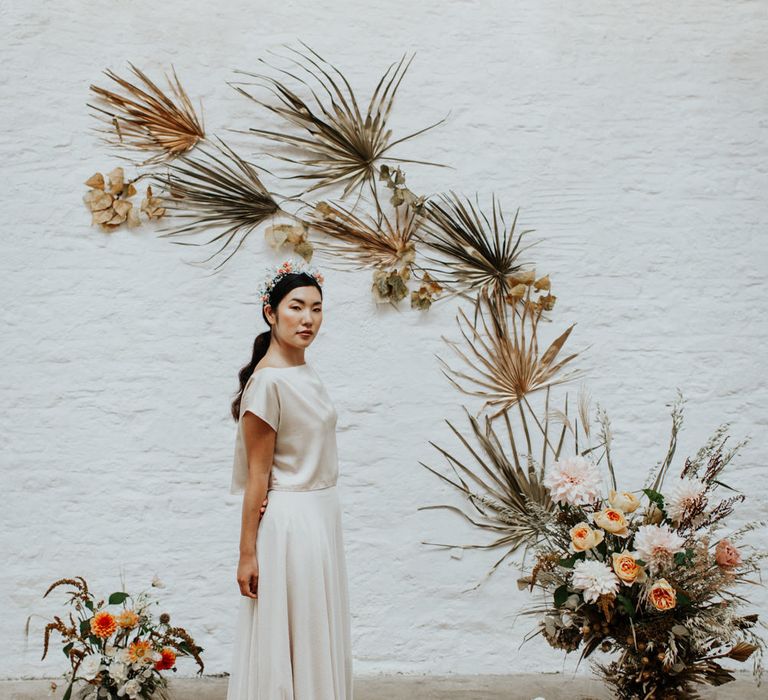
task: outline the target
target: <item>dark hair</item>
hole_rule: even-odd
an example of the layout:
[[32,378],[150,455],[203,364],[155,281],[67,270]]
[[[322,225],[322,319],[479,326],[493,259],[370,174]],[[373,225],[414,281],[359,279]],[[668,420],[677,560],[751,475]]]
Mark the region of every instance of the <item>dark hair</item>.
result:
[[[252,356],[250,360],[238,373],[240,385],[239,391],[231,406],[232,415],[235,421],[239,420],[240,406],[244,388],[254,369],[267,352],[271,341],[271,325],[268,330],[257,335],[253,343]],[[277,307],[282,299],[293,289],[304,286],[314,286],[319,290],[322,300],[322,289],[316,279],[307,273],[290,273],[281,277],[271,290],[269,294],[269,303],[277,319]],[[269,324],[266,314],[262,305],[262,316],[264,321]]]

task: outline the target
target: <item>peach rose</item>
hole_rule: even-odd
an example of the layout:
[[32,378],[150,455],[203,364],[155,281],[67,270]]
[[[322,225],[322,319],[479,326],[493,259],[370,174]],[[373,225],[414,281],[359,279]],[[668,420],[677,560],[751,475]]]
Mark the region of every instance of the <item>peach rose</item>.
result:
[[617,492],[611,488],[608,500],[611,506],[620,510],[627,514],[634,512],[640,505],[639,499],[629,491]]
[[718,565],[724,568],[728,568],[736,566],[741,563],[741,556],[739,550],[731,544],[729,540],[723,539],[718,542],[715,549],[715,558]]
[[602,542],[604,538],[603,532],[599,530],[593,530],[587,522],[581,522],[572,528],[569,532],[571,538],[573,551],[579,552],[588,550],[596,546]]
[[634,554],[626,551],[618,553],[612,553],[612,566],[615,573],[622,581],[631,585],[634,581],[643,582],[646,578],[645,571],[642,566],[638,565]]
[[622,537],[627,537],[629,534],[626,519],[621,509],[608,507],[603,509],[592,516],[594,522],[602,529],[612,534]]
[[676,593],[674,588],[663,578],[656,581],[651,588],[649,594],[649,598],[653,606],[660,611],[666,611],[675,607],[676,603]]

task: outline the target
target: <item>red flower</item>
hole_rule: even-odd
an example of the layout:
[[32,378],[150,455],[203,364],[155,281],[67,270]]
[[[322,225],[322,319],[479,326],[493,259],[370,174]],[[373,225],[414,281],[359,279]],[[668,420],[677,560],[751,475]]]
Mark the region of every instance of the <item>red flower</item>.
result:
[[171,649],[166,647],[161,650],[161,659],[156,662],[154,666],[156,670],[167,670],[174,667],[176,660],[176,653]]

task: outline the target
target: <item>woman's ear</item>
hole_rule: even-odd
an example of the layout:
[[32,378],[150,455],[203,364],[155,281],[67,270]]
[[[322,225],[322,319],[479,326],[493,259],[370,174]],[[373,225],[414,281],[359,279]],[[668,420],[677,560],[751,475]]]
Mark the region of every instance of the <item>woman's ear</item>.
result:
[[276,318],[271,306],[268,303],[264,308],[265,315],[272,326],[276,322]]

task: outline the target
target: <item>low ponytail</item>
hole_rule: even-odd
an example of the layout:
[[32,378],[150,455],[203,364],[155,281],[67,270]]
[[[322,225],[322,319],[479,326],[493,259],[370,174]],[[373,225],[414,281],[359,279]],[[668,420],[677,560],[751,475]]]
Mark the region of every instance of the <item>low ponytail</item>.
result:
[[240,411],[240,406],[244,388],[259,361],[264,357],[269,347],[271,339],[271,328],[255,337],[254,341],[251,360],[238,372],[240,387],[237,395],[231,406],[232,415],[235,421],[239,421]]

